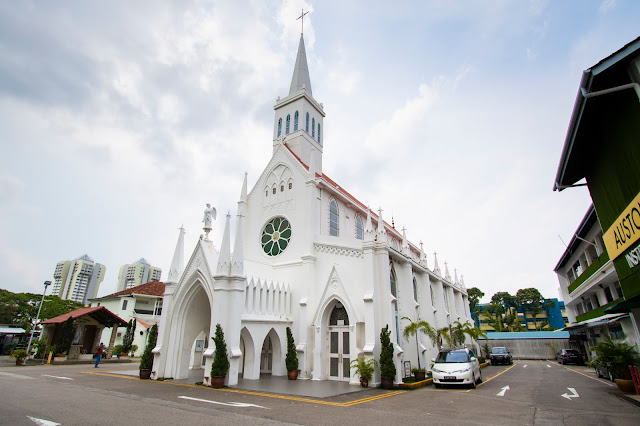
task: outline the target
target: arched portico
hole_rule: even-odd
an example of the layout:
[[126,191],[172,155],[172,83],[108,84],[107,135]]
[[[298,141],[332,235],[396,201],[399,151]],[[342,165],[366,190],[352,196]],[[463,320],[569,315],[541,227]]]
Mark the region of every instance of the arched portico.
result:
[[[188,377],[190,368],[197,368],[196,359],[202,364],[201,357],[205,346],[209,346],[205,340],[209,338],[211,326],[211,301],[200,277],[194,279],[185,291],[177,304],[174,317],[176,321],[172,326],[171,347],[174,348],[172,374],[175,379],[183,379]],[[198,340],[202,341],[203,349],[199,348]]]

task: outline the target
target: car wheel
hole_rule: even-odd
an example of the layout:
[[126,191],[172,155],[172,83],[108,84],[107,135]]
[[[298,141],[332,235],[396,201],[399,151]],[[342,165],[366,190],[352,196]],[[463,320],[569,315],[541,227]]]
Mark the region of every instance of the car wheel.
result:
[[472,376],[471,389],[475,389],[476,387],[476,381],[475,374],[472,374]]
[[491,360],[491,366],[495,365],[494,364],[493,360],[492,362]]
[[480,370],[478,381],[478,383],[482,383],[483,382],[482,373]]
[[560,358],[559,363],[562,365],[564,365],[564,361],[561,359]]

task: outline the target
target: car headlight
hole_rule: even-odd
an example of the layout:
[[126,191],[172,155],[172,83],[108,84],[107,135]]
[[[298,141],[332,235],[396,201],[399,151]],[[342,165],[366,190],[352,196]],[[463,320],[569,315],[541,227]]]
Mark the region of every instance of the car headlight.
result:
[[462,373],[467,372],[471,370],[470,366],[469,368],[467,368],[459,370],[454,371],[451,373]]
[[432,371],[438,373],[443,373],[445,372],[436,368],[432,368]]

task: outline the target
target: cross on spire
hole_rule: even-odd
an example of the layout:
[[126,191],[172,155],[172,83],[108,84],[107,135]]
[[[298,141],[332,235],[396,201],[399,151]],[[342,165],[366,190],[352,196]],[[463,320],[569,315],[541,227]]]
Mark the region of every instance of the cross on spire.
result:
[[310,12],[304,12],[304,9],[302,9],[302,13],[301,14],[297,19],[297,20],[301,20],[302,27],[301,28],[301,34],[303,34],[304,24],[304,16]]

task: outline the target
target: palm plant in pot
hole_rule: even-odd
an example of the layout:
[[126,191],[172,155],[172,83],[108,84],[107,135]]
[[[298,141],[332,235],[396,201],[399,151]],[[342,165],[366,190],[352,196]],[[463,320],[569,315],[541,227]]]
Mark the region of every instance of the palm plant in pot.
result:
[[27,354],[26,350],[22,349],[16,349],[11,353],[10,357],[15,359],[16,361],[16,366],[18,366],[22,365],[23,361],[27,356]]
[[418,336],[418,331],[428,336],[434,346],[436,345],[437,339],[436,331],[428,322],[420,320],[414,322],[406,316],[401,319],[409,321],[409,324],[403,329],[403,337],[408,340],[411,336],[415,336],[416,340],[417,356],[418,369],[412,369],[416,381],[420,381],[425,380],[426,374],[426,370],[420,366],[420,358]]
[[368,383],[372,378],[374,373],[377,366],[375,359],[366,359],[362,356],[358,357],[358,358],[351,361],[350,364],[351,369],[354,369],[356,374],[360,377],[360,382],[362,387],[368,387]]
[[387,324],[381,331],[380,337],[381,349],[379,361],[381,378],[381,387],[385,389],[392,389],[396,374],[396,370],[393,358],[393,345],[390,339],[390,331]]
[[609,335],[605,335],[605,339],[595,345],[594,350],[597,356],[590,361],[589,365],[596,368],[606,367],[615,378],[615,382],[619,389],[625,392],[635,392],[635,391],[629,367],[640,364],[640,355],[635,347],[623,341],[618,341],[614,339]]
[[287,341],[287,352],[285,360],[288,378],[290,380],[296,380],[298,376],[298,360],[293,336],[290,327],[286,327]]
[[220,324],[216,324],[216,330],[215,335],[212,339],[215,345],[214,359],[211,368],[211,374],[210,383],[212,388],[219,388],[223,387],[225,378],[229,370],[230,365],[228,357],[226,343],[224,339],[224,334]]
[[149,379],[151,375],[153,364],[153,355],[152,351],[156,344],[157,340],[157,325],[155,324],[151,327],[148,338],[148,341],[140,361],[139,370],[139,375],[140,379]]

